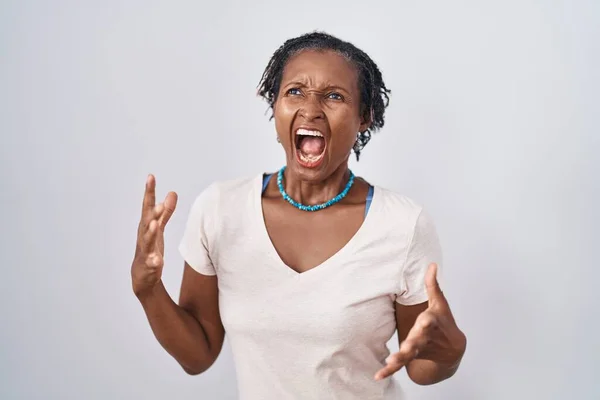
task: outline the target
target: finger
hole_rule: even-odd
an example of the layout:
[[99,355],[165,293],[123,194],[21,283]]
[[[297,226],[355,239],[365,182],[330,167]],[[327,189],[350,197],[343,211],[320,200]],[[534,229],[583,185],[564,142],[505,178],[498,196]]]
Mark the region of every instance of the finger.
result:
[[165,227],[168,222],[173,214],[176,208],[178,197],[175,192],[169,192],[166,197],[164,203],[164,209],[159,219],[159,224],[160,228],[164,230]]
[[437,280],[437,275],[438,267],[436,263],[430,264],[426,274],[425,281],[428,296],[429,304],[431,307],[434,303],[439,302],[446,303],[445,298]]
[[421,351],[426,345],[429,339],[424,335],[419,336],[414,338],[407,339],[401,343],[399,353],[402,354],[403,360],[406,363],[408,363],[414,359],[417,358]]
[[154,220],[158,221],[164,212],[165,207],[163,203],[160,203],[154,206],[151,215],[150,219],[151,218]]
[[419,353],[419,348],[416,340],[406,340],[401,343],[400,348],[398,352],[391,355],[385,360],[388,365],[406,365],[411,361],[416,358]]
[[145,254],[151,253],[154,249],[156,238],[158,234],[158,222],[156,219],[152,219],[148,227],[148,230],[144,233],[142,241],[142,249]]
[[[138,230],[138,237],[141,237],[141,240],[144,244],[146,241],[145,236],[149,229],[151,221],[156,221],[158,224],[158,220],[163,213],[164,207],[161,202],[153,207],[152,211],[148,212],[142,219],[139,225]],[[145,251],[145,247],[143,250]]]
[[427,333],[437,329],[438,325],[438,317],[434,311],[429,309],[420,314],[417,318],[413,327],[409,332],[406,339],[410,339],[417,338],[423,336],[427,336]]
[[161,255],[155,252],[154,252],[150,254],[149,254],[146,260],[146,264],[147,266],[156,268],[161,267],[163,262],[163,259]]
[[386,378],[399,370],[416,358],[419,353],[419,349],[415,341],[405,340],[401,345],[399,352],[392,354],[384,361],[388,364],[375,375],[375,379],[378,380]]
[[437,318],[431,311],[425,311],[418,316],[413,326],[400,346],[400,350],[397,354],[403,356],[403,361],[408,362],[416,357],[424,351],[429,344],[431,340],[432,335],[437,328]]
[[384,379],[392,375],[401,369],[404,365],[387,365],[381,369],[375,374],[374,379],[379,381],[380,380]]
[[155,206],[155,187],[156,183],[155,178],[151,173],[147,178],[146,183],[144,196],[142,210],[142,217],[146,216]]

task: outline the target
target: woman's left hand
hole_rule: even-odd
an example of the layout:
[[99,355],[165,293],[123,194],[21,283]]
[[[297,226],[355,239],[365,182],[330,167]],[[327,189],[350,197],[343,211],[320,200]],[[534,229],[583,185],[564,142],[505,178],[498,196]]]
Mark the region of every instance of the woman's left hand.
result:
[[386,360],[387,365],[376,373],[375,380],[383,379],[396,372],[414,360],[420,359],[433,361],[437,367],[451,371],[456,370],[466,349],[466,337],[456,324],[448,303],[437,281],[437,264],[430,264],[425,280],[428,296],[428,308],[417,317],[414,325],[400,346],[399,352],[390,355]]

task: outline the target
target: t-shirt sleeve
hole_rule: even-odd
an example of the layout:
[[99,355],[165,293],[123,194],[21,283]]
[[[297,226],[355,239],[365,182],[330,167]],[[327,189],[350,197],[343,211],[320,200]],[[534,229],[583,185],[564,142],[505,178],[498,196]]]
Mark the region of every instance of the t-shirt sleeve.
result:
[[204,275],[216,275],[216,269],[210,257],[209,247],[210,239],[210,234],[214,231],[213,212],[215,204],[214,193],[214,188],[211,186],[203,191],[195,200],[192,206],[185,226],[184,233],[179,245],[179,252],[187,263],[196,271]]
[[428,300],[428,297],[425,284],[425,278],[428,267],[432,263],[438,264],[438,278],[440,277],[442,266],[442,253],[439,240],[435,226],[429,214],[421,210],[416,222],[412,238],[410,242],[406,258],[402,272],[401,283],[401,291],[396,298],[397,303],[404,305],[414,305],[422,303]]

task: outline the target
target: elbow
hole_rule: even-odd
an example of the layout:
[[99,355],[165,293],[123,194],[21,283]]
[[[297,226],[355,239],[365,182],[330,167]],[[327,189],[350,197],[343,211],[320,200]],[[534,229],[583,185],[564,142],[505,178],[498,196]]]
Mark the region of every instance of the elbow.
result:
[[210,349],[206,351],[202,351],[194,352],[193,356],[189,351],[185,360],[176,358],[182,368],[187,374],[192,376],[199,375],[203,373],[209,369],[214,363],[218,357],[221,347],[217,347],[217,351],[210,351]]
[[457,372],[458,364],[451,366],[441,365],[428,360],[414,360],[410,363],[409,363],[406,369],[407,374],[411,381],[420,386],[428,386],[436,384],[451,378]]
[[209,359],[207,360],[198,360],[194,362],[187,363],[185,364],[180,362],[180,365],[185,372],[189,375],[194,376],[199,375],[205,372],[211,367],[215,360],[213,359]]
[[206,371],[206,369],[205,368],[193,367],[189,367],[182,365],[181,365],[183,370],[189,375],[192,376],[200,375],[202,373]]
[[211,366],[209,365],[203,365],[199,363],[194,364],[196,365],[186,365],[180,364],[182,368],[188,375],[193,376],[199,375],[206,371]]
[[412,376],[408,374],[412,382],[420,386],[430,386],[438,383],[449,378],[450,378],[450,376],[446,377],[432,377],[420,375],[416,375]]
[[423,374],[415,373],[411,374],[411,373],[407,371],[407,374],[411,381],[416,384],[420,386],[429,386],[438,383],[437,379],[432,379],[432,377]]

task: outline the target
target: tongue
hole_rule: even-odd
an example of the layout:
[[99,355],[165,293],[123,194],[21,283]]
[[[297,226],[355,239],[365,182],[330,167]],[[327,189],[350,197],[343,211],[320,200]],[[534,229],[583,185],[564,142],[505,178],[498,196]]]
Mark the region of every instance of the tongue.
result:
[[318,156],[323,152],[325,144],[324,139],[320,137],[308,136],[304,136],[301,140],[299,148],[306,155]]

